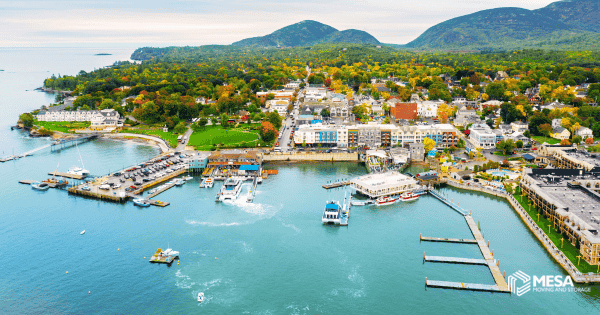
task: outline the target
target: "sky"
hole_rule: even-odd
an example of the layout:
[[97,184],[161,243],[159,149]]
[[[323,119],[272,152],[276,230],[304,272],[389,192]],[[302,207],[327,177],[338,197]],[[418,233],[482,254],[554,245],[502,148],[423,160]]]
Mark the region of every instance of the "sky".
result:
[[195,46],[209,44],[228,44],[245,38],[265,35],[285,26],[305,20],[315,20],[340,30],[357,29],[366,31],[384,43],[405,44],[416,38],[431,26],[449,19],[481,10],[502,7],[519,7],[529,9],[538,9],[555,1],[547,0],[349,0],[291,0],[287,1],[265,0],[216,0],[206,1],[184,0],[161,0],[110,1],[100,0],[42,1],[36,0],[8,1],[0,0],[0,47],[88,47]]

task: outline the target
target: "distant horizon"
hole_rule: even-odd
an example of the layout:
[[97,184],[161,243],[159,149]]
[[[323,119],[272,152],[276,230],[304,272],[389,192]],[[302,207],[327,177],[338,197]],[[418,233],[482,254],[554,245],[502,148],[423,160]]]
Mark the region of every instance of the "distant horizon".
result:
[[[315,20],[340,30],[355,29],[366,31],[383,43],[402,45],[412,41],[430,27],[449,19],[487,9],[512,6],[528,9],[538,9],[557,1],[545,0],[534,0],[523,3],[517,0],[491,1],[472,0],[458,3],[438,0],[424,0],[417,3],[400,3],[370,0],[332,1],[324,3],[314,0],[293,0],[282,3],[271,0],[254,1],[242,0],[232,4],[224,1],[204,2],[177,0],[167,3],[156,1],[121,1],[103,0],[92,2],[85,0],[47,2],[38,0],[0,1],[0,9],[3,13],[3,18],[0,22],[0,47],[87,47],[94,45],[120,47],[134,47],[152,46],[156,47],[177,46],[226,45],[247,38],[267,35],[283,27],[305,20]],[[335,16],[327,12],[336,12]]]

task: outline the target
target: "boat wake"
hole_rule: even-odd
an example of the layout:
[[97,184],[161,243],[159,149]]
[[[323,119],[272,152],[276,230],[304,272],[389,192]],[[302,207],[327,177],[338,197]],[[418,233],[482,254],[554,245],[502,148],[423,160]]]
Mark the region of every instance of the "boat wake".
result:
[[243,225],[251,223],[252,222],[240,222],[224,223],[204,222],[200,222],[193,220],[188,220],[185,222],[191,225],[196,225],[211,226],[215,227],[220,226],[236,226]]

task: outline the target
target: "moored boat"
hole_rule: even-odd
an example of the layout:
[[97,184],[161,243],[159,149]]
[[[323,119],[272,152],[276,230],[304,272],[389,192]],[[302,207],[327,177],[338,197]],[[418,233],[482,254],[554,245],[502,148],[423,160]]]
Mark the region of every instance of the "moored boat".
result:
[[198,302],[202,303],[204,301],[205,297],[203,292],[199,292],[201,293],[198,293]]
[[134,205],[136,205],[142,207],[146,207],[150,206],[150,202],[147,200],[143,198],[137,198],[133,200]]
[[406,202],[415,200],[419,198],[419,195],[412,192],[406,192],[401,195],[400,200]]
[[238,178],[232,177],[227,179],[220,190],[218,194],[218,201],[225,201],[227,200],[232,201],[238,198],[241,191],[242,181]]
[[342,208],[339,202],[335,201],[329,201],[326,205],[322,218],[323,225],[324,224],[335,224],[339,225],[341,221],[341,210]]
[[375,205],[378,206],[382,206],[392,204],[398,201],[399,198],[397,198],[390,196],[383,196],[375,200]]
[[50,187],[48,183],[44,182],[36,182],[31,184],[32,189],[43,191],[48,190]]

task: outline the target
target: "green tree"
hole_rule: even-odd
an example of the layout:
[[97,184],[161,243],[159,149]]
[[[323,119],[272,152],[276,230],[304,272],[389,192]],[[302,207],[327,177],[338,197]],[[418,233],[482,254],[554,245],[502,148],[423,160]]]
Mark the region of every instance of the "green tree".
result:
[[279,114],[275,112],[271,112],[266,116],[266,120],[272,124],[277,130],[281,127],[282,123],[282,119],[280,115]]
[[208,122],[208,119],[205,117],[203,117],[199,119],[197,123],[198,123],[198,125],[204,129]]
[[229,124],[228,119],[229,121],[229,116],[227,114],[223,113],[220,117],[221,121],[221,126],[224,128],[228,128],[229,126]]
[[516,144],[515,142],[517,148],[523,148],[524,145],[522,140],[518,140],[517,142],[516,140]]
[[21,122],[25,128],[30,128],[32,127],[34,122],[34,118],[32,114],[28,113],[24,113],[19,116],[19,122]]
[[186,125],[185,121],[181,121],[175,126],[174,130],[176,133],[181,134],[185,133],[187,129],[187,125]]
[[502,100],[506,97],[504,96],[505,90],[504,83],[500,82],[493,82],[489,84],[488,84],[486,88],[485,89],[485,93],[492,99],[498,100]]
[[507,154],[512,153],[516,146],[516,145],[512,139],[507,139],[509,140],[503,140],[499,142],[495,147],[506,155]]
[[577,135],[572,138],[572,142],[578,145],[582,142],[582,140],[581,136]]
[[538,128],[539,134],[540,134],[546,137],[549,137],[551,132],[553,130],[551,125],[547,123],[545,124],[539,125]]

